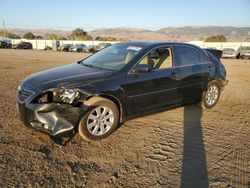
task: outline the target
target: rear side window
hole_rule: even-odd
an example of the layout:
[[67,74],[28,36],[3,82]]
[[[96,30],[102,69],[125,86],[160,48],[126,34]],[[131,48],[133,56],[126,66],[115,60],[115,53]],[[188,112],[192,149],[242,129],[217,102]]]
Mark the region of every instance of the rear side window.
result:
[[175,46],[174,48],[175,62],[175,66],[179,66],[192,65],[197,64],[204,63],[209,61],[208,57],[207,57],[203,54],[197,50],[191,47],[181,46]]

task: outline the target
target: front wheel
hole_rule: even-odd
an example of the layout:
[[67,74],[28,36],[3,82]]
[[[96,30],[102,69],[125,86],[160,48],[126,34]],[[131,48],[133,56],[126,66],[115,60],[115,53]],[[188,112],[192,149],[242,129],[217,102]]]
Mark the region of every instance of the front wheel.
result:
[[217,103],[219,99],[221,91],[221,87],[219,85],[216,81],[213,81],[208,83],[207,88],[203,93],[202,100],[202,104],[205,108],[209,109],[214,107]]
[[84,115],[80,121],[79,126],[79,130],[78,128],[79,133],[84,139],[93,141],[102,139],[110,135],[116,128],[118,124],[119,118],[119,112],[117,107],[116,104],[109,100],[104,98],[98,97],[94,97],[91,102],[90,106],[90,110]]

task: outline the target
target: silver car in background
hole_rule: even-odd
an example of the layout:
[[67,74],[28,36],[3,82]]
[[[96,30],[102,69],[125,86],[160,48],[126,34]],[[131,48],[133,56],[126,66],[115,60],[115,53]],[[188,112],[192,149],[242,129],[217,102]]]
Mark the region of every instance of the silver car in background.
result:
[[97,52],[103,49],[112,45],[111,43],[99,43],[95,48],[95,52]]
[[241,46],[237,51],[237,53],[236,58],[239,59],[249,59],[250,57],[250,46]]
[[87,48],[87,46],[83,44],[76,44],[72,46],[69,48],[70,53],[71,52],[85,52]]
[[237,53],[236,52],[233,48],[224,48],[222,51],[222,58],[236,58]]

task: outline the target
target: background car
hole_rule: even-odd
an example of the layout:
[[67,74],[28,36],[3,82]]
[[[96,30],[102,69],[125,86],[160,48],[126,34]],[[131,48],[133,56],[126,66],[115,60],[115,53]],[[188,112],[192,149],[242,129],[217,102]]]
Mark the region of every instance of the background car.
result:
[[0,43],[0,48],[12,48],[12,45],[11,41],[7,40],[1,40]]
[[61,45],[58,49],[58,51],[63,51],[68,52],[70,47],[73,45],[70,44],[65,44]]
[[109,46],[111,46],[111,43],[99,43],[95,48],[95,50],[93,51],[97,52]]
[[20,42],[16,44],[13,44],[12,47],[14,49],[33,49],[32,43],[28,42]]
[[85,50],[86,53],[94,53],[95,51],[96,46],[94,45],[91,45],[87,46],[87,48]]
[[236,51],[232,48],[224,48],[222,51],[222,58],[236,58]]
[[72,52],[85,52],[85,49],[88,47],[86,45],[82,44],[76,44],[72,46],[70,46],[69,51]]
[[12,44],[8,42],[4,41],[0,41],[0,48],[11,48],[12,46]]
[[241,46],[237,51],[236,59],[237,57],[237,59],[241,59],[250,58],[250,46]]

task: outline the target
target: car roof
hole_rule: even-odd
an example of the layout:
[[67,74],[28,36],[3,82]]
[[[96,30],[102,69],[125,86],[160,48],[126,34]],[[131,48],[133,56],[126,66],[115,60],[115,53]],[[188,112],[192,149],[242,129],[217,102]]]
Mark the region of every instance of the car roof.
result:
[[179,45],[190,46],[198,48],[196,47],[200,48],[197,46],[192,44],[181,42],[170,42],[154,41],[135,41],[131,42],[119,43],[120,44],[127,44],[132,46],[136,46],[145,47],[143,48],[148,47],[153,47],[162,46],[167,45],[165,46],[172,45]]

